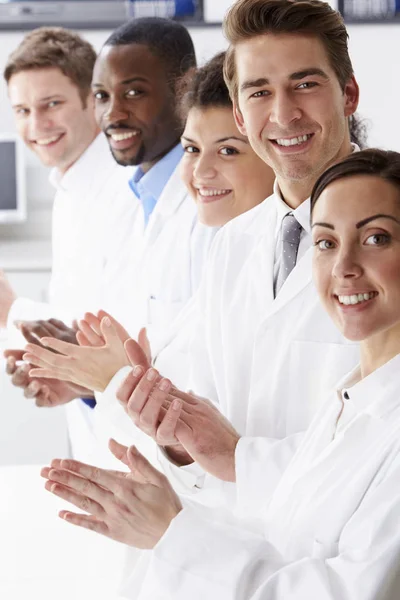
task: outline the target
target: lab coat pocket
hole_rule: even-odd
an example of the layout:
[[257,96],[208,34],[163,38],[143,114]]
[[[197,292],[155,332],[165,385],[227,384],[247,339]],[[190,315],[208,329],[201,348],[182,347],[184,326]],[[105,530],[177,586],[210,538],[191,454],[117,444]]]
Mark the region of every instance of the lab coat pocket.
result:
[[314,539],[312,551],[312,557],[317,559],[324,560],[330,559],[335,557],[338,555],[339,547],[339,541],[322,541],[318,539]]

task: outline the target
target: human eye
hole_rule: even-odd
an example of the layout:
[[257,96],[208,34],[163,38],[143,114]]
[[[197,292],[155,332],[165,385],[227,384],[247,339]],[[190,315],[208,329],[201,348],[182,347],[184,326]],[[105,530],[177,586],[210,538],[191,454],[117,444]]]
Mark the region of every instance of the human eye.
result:
[[25,108],[21,107],[17,108],[16,107],[15,111],[14,111],[17,116],[26,116],[29,112],[29,110]]
[[268,90],[261,90],[256,92],[252,94],[251,94],[250,98],[257,98],[264,97],[271,94],[270,93]]
[[239,152],[236,148],[230,147],[222,147],[219,151],[219,153],[225,156],[230,156],[239,154]]
[[192,145],[185,145],[184,148],[184,152],[188,154],[190,154],[199,153],[199,149],[196,147]]
[[372,246],[382,246],[388,244],[390,241],[391,237],[389,234],[385,233],[375,233],[375,234],[368,236],[368,237],[365,241],[365,245]]
[[318,83],[314,81],[308,81],[300,84],[295,88],[298,89],[310,89],[315,87],[318,86]]
[[55,100],[48,102],[47,107],[49,108],[53,108],[59,105],[60,103],[61,105],[61,102],[56,100]]
[[92,95],[94,95],[94,99],[100,101],[104,100],[109,96],[103,91],[97,91]]
[[126,96],[129,98],[132,98],[137,97],[143,94],[144,93],[140,90],[136,89],[131,89],[126,92]]
[[333,249],[335,246],[334,242],[332,240],[324,239],[320,239],[315,242],[314,241],[314,246],[318,248],[319,250],[324,251]]

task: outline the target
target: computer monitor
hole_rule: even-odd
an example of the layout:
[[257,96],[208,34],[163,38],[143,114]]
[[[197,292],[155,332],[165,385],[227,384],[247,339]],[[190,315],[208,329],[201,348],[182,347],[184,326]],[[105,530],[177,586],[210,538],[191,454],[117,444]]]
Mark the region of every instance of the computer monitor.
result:
[[16,134],[0,134],[0,223],[7,223],[20,222],[26,220],[26,177],[23,145]]

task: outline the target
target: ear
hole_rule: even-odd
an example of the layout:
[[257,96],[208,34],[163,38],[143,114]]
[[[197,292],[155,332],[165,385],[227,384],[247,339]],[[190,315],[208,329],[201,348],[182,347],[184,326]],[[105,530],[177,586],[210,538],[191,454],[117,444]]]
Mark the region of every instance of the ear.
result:
[[354,76],[348,81],[345,87],[344,92],[344,100],[345,102],[344,106],[345,112],[345,116],[348,117],[352,115],[356,112],[358,106],[359,100],[359,87],[357,82]]
[[237,101],[233,101],[233,114],[236,125],[241,134],[246,136],[247,138],[247,133],[244,122],[243,116],[238,106]]

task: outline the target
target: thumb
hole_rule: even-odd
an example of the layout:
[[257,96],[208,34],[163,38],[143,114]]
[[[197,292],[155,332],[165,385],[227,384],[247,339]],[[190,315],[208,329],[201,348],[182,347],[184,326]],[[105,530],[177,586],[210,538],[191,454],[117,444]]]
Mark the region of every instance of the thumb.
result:
[[127,457],[128,447],[121,444],[111,438],[109,441],[108,447],[113,455],[124,464],[129,467],[129,465]]
[[114,345],[117,341],[117,343],[121,344],[120,340],[116,331],[109,317],[104,317],[101,321],[100,326],[101,334],[102,334],[107,345]]
[[151,350],[151,348],[150,343],[147,335],[147,331],[145,327],[141,329],[140,330],[138,336],[138,343],[139,345],[142,349],[145,354],[150,365],[152,361]]
[[132,366],[140,365],[146,370],[151,366],[149,362],[145,353],[141,347],[134,339],[129,339],[125,342],[124,346],[127,357]]
[[127,453],[128,465],[132,473],[135,477],[140,476],[146,482],[154,485],[158,487],[162,487],[165,478],[158,470],[154,468],[148,460],[139,452],[135,446],[131,446]]

